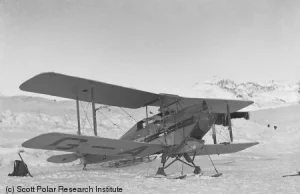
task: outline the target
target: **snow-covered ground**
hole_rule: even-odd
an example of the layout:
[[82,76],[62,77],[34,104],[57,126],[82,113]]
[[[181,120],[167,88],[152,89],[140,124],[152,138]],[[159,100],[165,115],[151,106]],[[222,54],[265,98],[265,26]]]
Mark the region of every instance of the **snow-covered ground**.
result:
[[[57,153],[50,151],[24,149],[20,146],[22,142],[36,135],[52,131],[57,131],[69,133],[76,133],[76,120],[75,103],[68,101],[56,101],[39,98],[25,97],[5,97],[1,96],[0,102],[0,193],[5,193],[6,186],[20,186],[29,187],[33,186],[56,187],[60,185],[67,187],[104,187],[109,186],[123,188],[123,193],[296,193],[300,193],[299,176],[282,178],[287,174],[293,174],[300,170],[300,105],[287,106],[275,109],[263,110],[251,112],[251,117],[249,121],[242,119],[233,119],[234,142],[260,142],[260,144],[251,148],[235,154],[216,156],[211,156],[218,170],[224,174],[220,177],[214,178],[208,177],[215,173],[208,156],[196,157],[196,163],[201,166],[204,176],[198,177],[191,177],[181,180],[147,178],[155,173],[160,164],[159,158],[153,162],[120,168],[110,168],[97,165],[89,165],[87,171],[83,171],[79,161],[69,164],[59,165],[47,163],[46,158]],[[98,116],[99,136],[115,138],[119,137],[134,124],[134,120],[121,110],[115,107],[104,107],[100,110],[122,129],[118,128],[100,114]],[[19,159],[17,153],[20,149],[24,150],[23,157],[28,165],[33,178],[8,177],[7,174],[12,172],[14,160]],[[229,137],[225,127],[217,126],[218,142],[228,141]],[[82,109],[81,116],[85,134],[92,134],[91,128]],[[182,165],[178,163],[165,170],[169,174],[175,174],[181,171]],[[137,120],[142,118],[144,109],[134,111],[126,110]],[[205,137],[206,143],[212,143],[210,132]],[[184,173],[191,173],[193,169],[184,165]],[[91,117],[89,109],[86,116]],[[82,107],[89,107],[85,102]],[[279,126],[275,131],[273,125]],[[267,128],[267,124],[272,125]]]

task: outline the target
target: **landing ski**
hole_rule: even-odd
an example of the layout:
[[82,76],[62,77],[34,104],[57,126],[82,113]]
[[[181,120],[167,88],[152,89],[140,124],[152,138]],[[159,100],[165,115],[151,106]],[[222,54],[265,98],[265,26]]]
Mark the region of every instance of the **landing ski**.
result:
[[186,177],[196,177],[194,176],[199,177],[219,177],[223,174],[222,173],[218,173],[213,175],[207,176],[208,175],[203,175],[203,173],[199,173],[201,174],[187,174]]
[[147,178],[155,178],[170,179],[183,179],[187,177],[187,175],[173,176],[168,176],[159,175],[155,176],[147,176]]
[[283,177],[296,176],[300,176],[300,171],[295,174],[287,175],[281,176]]
[[222,176],[222,173],[218,173],[210,176],[203,175],[203,173],[199,173],[201,174],[188,174],[176,176],[172,175],[174,176],[165,176],[161,175],[151,176],[146,177],[149,178],[156,178],[171,179],[184,179],[190,177],[216,177],[214,178]]

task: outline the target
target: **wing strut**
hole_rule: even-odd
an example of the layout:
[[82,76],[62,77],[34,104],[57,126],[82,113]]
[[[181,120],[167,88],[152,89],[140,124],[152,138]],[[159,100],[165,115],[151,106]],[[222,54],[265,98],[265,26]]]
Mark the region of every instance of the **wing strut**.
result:
[[213,122],[212,129],[212,137],[215,145],[216,144],[217,144],[216,134],[216,130],[215,125]]
[[146,122],[147,127],[149,123],[148,120],[148,105],[146,105],[146,118],[147,116]]
[[96,112],[95,108],[94,95],[94,89],[92,86],[91,91],[91,95],[92,107],[93,121],[94,131],[94,135],[97,136],[97,127]]
[[227,114],[228,124],[228,128],[230,135],[230,139],[232,143],[233,141],[233,135],[232,131],[231,118],[229,105],[227,102]]
[[167,141],[166,137],[167,133],[166,135],[165,124],[165,117],[164,102],[164,98],[162,98],[161,101],[161,109],[162,113],[163,125],[163,130],[165,142],[166,146],[167,145]]
[[79,104],[79,100],[77,95],[76,99],[76,103],[77,113],[78,129],[77,135],[81,135],[80,123],[80,119]]

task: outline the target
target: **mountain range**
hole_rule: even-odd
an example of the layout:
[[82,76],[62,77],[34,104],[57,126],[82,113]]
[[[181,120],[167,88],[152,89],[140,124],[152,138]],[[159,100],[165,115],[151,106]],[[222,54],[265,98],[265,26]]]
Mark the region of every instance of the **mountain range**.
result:
[[247,100],[251,100],[255,103],[243,110],[253,110],[278,107],[290,105],[297,104],[300,96],[298,92],[299,90],[299,83],[290,83],[283,81],[277,81],[273,80],[262,82],[236,82],[230,79],[226,79],[217,77],[213,77],[213,78],[200,84],[198,82],[191,87],[182,92],[181,95],[192,97],[219,98],[234,99]]

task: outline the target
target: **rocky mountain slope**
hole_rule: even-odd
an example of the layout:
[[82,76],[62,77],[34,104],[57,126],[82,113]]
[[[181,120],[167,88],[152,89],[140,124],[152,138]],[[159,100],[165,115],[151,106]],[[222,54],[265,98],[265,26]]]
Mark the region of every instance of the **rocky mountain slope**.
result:
[[222,98],[233,99],[250,100],[255,101],[253,105],[244,110],[251,110],[282,106],[297,104],[300,96],[298,92],[299,88],[298,83],[289,83],[282,81],[274,81],[274,80],[263,82],[236,82],[232,80],[215,77],[212,79],[207,81],[201,84],[197,83],[190,88],[186,90],[181,92],[181,96],[182,95],[193,97],[199,97]]

